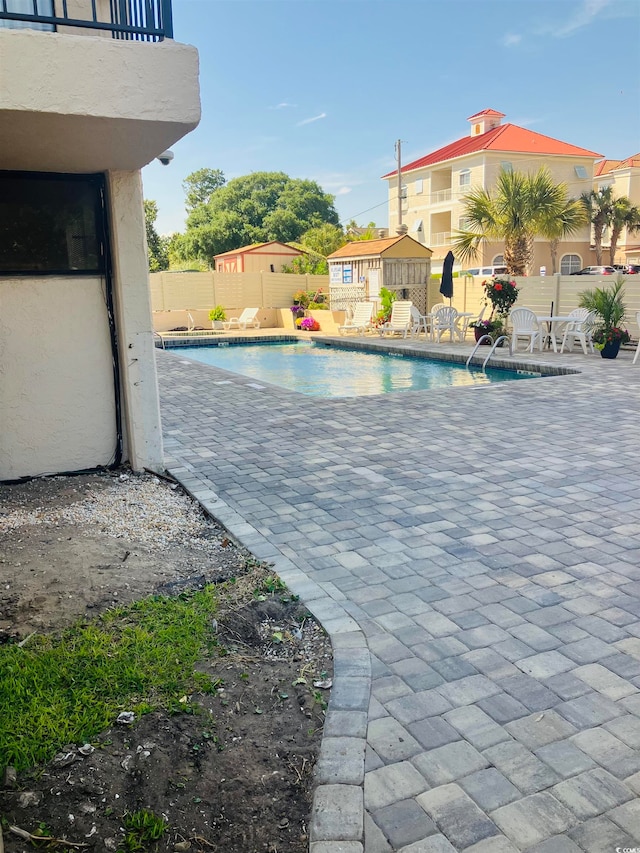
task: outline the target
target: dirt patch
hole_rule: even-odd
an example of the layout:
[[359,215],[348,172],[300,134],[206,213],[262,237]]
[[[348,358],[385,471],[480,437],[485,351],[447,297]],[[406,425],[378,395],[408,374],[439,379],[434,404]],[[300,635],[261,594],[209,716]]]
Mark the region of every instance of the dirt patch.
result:
[[[155,850],[224,851],[228,853],[300,853],[307,850],[313,767],[319,747],[331,673],[331,649],[326,635],[302,605],[277,581],[269,567],[256,561],[174,485],[155,477],[121,473],[53,478],[0,488],[0,643],[28,642],[31,633],[55,631],[77,620],[150,594],[173,595],[211,583],[221,584],[217,629],[224,654],[201,661],[201,669],[222,680],[215,694],[184,696],[185,713],[154,712],[123,726],[116,723],[88,744],[64,744],[47,765],[6,778],[0,794],[5,852],[13,853],[47,845],[10,830],[10,825],[30,834],[43,834],[70,843],[100,851]],[[128,816],[146,809],[164,820],[165,829],[160,839],[136,848],[126,842]]]

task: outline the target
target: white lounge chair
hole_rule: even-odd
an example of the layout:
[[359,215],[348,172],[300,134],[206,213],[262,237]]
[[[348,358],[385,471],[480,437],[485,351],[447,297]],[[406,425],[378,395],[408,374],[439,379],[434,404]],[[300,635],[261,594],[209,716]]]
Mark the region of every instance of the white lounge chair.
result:
[[369,301],[365,301],[356,303],[352,318],[339,327],[338,330],[340,335],[351,331],[363,334],[372,328],[372,320],[374,303]]
[[[634,357],[632,363],[635,364],[638,359],[640,355],[640,336],[639,339]],[[636,323],[640,329],[640,311],[636,313]]]
[[405,339],[411,328],[412,321],[411,312],[412,302],[407,300],[397,300],[393,302],[390,320],[379,329],[380,336],[384,336],[388,333],[401,333]]
[[245,330],[250,325],[256,329],[260,329],[260,321],[256,318],[259,308],[245,308],[239,317],[232,317],[228,320],[223,322],[223,330],[230,330],[234,326],[241,330]]
[[595,352],[592,338],[592,330],[595,320],[594,315],[586,308],[578,308],[571,311],[567,316],[571,318],[576,318],[566,324],[560,348],[561,353],[565,351],[565,347],[568,346],[569,351],[572,351],[574,342],[579,342],[585,355],[590,351],[592,354]]
[[526,338],[529,342],[528,351],[533,352],[535,344],[538,343],[541,352],[543,348],[544,336],[540,328],[535,312],[527,308],[514,308],[509,315],[509,319],[512,331],[511,334],[513,353],[517,350],[518,342],[520,338]]

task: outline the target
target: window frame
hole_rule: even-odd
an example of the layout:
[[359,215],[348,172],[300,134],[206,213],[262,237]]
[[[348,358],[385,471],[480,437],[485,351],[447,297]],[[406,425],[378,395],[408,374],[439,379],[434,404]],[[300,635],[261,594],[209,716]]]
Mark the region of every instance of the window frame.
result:
[[[570,275],[574,272],[576,272],[583,268],[582,263],[580,256],[574,253],[565,253],[560,259],[560,275]],[[563,271],[563,266],[565,266],[565,261],[570,258],[571,259],[576,259],[575,268],[574,267],[574,262],[569,262],[569,271]]]
[[466,187],[471,185],[471,169],[464,169],[459,172],[459,187]]

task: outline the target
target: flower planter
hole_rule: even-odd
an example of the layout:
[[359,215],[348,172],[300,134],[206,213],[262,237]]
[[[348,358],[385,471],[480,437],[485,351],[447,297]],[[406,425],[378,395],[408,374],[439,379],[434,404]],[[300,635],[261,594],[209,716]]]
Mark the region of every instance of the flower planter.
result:
[[621,343],[619,340],[605,343],[602,350],[600,352],[602,358],[613,359],[617,357],[620,347]]
[[[474,327],[474,331],[475,341],[479,342],[481,337],[487,334],[487,331],[483,328],[478,327]],[[489,339],[485,339],[487,340],[482,341],[482,345],[490,345]]]

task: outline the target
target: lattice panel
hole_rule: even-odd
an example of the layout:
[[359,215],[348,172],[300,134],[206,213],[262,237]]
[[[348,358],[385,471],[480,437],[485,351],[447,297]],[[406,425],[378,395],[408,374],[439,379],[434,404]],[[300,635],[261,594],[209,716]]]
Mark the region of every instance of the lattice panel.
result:
[[365,287],[357,284],[349,285],[331,286],[330,291],[330,306],[331,310],[346,310],[351,305],[355,303],[366,299]]

